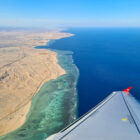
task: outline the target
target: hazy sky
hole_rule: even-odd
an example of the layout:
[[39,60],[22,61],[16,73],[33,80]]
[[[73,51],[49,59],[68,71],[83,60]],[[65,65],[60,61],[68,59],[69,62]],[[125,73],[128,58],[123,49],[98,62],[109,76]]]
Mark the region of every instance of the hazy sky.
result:
[[140,26],[140,0],[0,0],[0,26],[135,26]]

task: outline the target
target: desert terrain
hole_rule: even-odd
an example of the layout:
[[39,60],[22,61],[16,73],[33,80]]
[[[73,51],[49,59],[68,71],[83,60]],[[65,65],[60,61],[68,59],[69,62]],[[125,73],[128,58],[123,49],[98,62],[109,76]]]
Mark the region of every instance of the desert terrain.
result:
[[52,79],[54,79],[64,74],[65,74],[65,70],[60,67],[57,63],[58,62],[56,53],[52,51],[44,49],[39,50],[34,48],[36,46],[40,46],[45,45],[48,41],[62,38],[72,36],[72,34],[67,33],[63,33],[58,30],[49,31],[41,30],[0,30],[0,135],[6,134],[20,127],[25,121],[28,113],[30,109],[32,97],[33,97],[44,83]]

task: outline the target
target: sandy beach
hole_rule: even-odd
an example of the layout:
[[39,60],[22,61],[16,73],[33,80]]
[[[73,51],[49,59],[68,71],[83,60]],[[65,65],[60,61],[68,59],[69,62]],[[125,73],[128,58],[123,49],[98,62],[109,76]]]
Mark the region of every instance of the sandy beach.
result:
[[60,67],[57,63],[58,62],[56,53],[49,50],[44,49],[38,50],[33,47],[38,46],[46,45],[47,42],[52,39],[60,39],[60,38],[72,36],[72,34],[59,32],[58,30],[54,31],[42,31],[36,30],[38,31],[24,30],[16,30],[8,31],[2,30],[0,33],[0,135],[6,134],[20,127],[25,121],[31,105],[31,99],[37,92],[44,83],[52,79],[55,79],[60,76],[65,74],[65,70]]

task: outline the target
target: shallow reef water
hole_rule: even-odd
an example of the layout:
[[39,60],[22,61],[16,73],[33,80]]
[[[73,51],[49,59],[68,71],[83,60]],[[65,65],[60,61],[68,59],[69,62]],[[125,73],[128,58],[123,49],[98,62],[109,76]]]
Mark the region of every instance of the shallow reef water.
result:
[[16,130],[6,135],[0,137],[0,140],[43,140],[47,137],[54,133],[56,133],[72,122],[77,118],[77,89],[76,89],[78,78],[79,73],[77,67],[73,64],[72,53],[72,52],[57,51],[58,55],[57,55],[59,62],[60,65],[65,69],[66,73],[65,75],[61,76],[54,80],[51,80],[45,83],[41,88],[37,94],[33,97],[32,102],[31,108],[26,120],[26,121],[23,126]]

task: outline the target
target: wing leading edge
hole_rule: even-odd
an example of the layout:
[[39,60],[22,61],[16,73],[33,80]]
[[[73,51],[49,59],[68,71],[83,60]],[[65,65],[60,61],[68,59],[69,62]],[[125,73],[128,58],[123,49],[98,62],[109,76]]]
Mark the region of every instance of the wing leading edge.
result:
[[[98,105],[82,117],[77,121],[65,129],[60,132],[49,137],[47,140],[98,140],[125,140],[123,139],[132,140],[140,140],[140,121],[138,117],[139,117],[135,112],[135,110],[133,110],[133,106],[131,104],[131,97],[126,94],[125,92],[120,91],[118,92],[114,92],[111,94],[104,100]],[[133,100],[133,104],[135,103]]]

